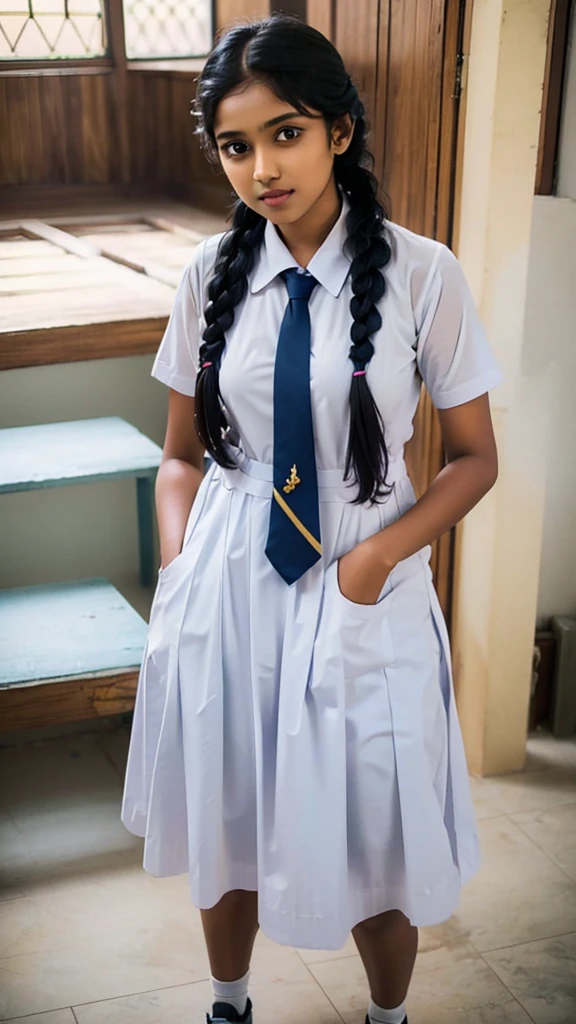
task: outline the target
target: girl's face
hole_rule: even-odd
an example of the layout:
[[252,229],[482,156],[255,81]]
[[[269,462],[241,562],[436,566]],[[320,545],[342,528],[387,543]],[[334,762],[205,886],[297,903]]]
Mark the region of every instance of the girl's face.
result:
[[329,139],[325,120],[319,112],[310,110],[311,117],[300,114],[291,105],[280,99],[264,84],[253,82],[224,96],[218,105],[215,123],[215,135],[221,164],[235,192],[247,206],[278,225],[292,224],[306,215],[322,197],[337,198],[333,170],[334,157],[347,149],[352,137],[353,125],[347,114],[333,126]]

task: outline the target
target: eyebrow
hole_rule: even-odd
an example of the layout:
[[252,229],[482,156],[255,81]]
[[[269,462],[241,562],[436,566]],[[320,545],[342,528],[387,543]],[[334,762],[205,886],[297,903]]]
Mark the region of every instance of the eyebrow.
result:
[[[285,121],[292,120],[295,118],[301,118],[307,116],[295,111],[286,114],[280,115],[269,120],[260,125],[259,130],[263,130]],[[217,141],[229,138],[234,138],[245,135],[246,133],[240,130],[236,131],[232,131],[220,132],[216,137]]]

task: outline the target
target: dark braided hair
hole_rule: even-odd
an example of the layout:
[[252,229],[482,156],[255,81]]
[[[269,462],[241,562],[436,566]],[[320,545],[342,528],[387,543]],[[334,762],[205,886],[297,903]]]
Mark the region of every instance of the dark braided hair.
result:
[[[348,197],[346,254],[351,261],[352,317],[350,358],[354,366],[350,390],[350,425],[344,478],[352,476],[359,489],[354,503],[374,502],[390,493],[385,487],[389,461],[382,418],[367,383],[365,371],[374,351],[371,337],[383,324],[377,305],[386,292],[383,271],[391,257],[391,248],[382,233],[386,212],[378,197],[378,183],[372,172],[373,159],[366,145],[367,130],[363,105],[336,49],[322,34],[290,15],[273,15],[265,20],[237,25],[222,36],[209,57],[199,79],[193,111],[199,119],[198,132],[211,160],[218,159],[214,128],[218,103],[232,90],[245,81],[263,82],[279,97],[305,115],[312,109],[322,113],[329,133],[336,120],[348,113],[354,123],[353,137],[346,151],[334,158],[334,179]],[[266,219],[239,199],[234,203],[232,225],[219,244],[213,275],[208,285],[208,299],[196,390],[196,425],[201,441],[219,464],[229,468],[236,466],[227,438],[228,424],[219,387],[219,369],[226,342],[225,335],[234,322],[235,309],[246,294],[249,275],[264,234]]]
[[208,286],[209,301],[204,313],[206,323],[199,355],[200,363],[196,386],[195,421],[200,439],[212,456],[221,465],[231,469],[236,465],[225,439],[228,425],[222,403],[219,387],[219,370],[221,358],[225,347],[225,333],[233,324],[236,305],[240,303],[247,291],[247,279],[254,262],[254,255],[262,241],[266,222],[264,218],[239,200],[235,207],[232,228],[224,237],[220,243],[213,275]]

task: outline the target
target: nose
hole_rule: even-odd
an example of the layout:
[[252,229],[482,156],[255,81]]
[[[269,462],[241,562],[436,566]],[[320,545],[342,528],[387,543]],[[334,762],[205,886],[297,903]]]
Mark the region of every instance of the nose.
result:
[[254,156],[254,164],[253,177],[255,181],[266,184],[278,178],[280,174],[277,162],[268,147],[261,147],[256,149]]

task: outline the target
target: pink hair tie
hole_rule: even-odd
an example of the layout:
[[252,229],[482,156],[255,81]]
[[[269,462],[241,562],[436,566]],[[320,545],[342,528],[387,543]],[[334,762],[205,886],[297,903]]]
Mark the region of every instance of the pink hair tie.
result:
[[207,361],[202,364],[202,368],[204,368],[208,367],[212,365],[212,362],[208,361]]
[[365,368],[364,370],[356,371],[353,374],[354,377],[367,374]]

